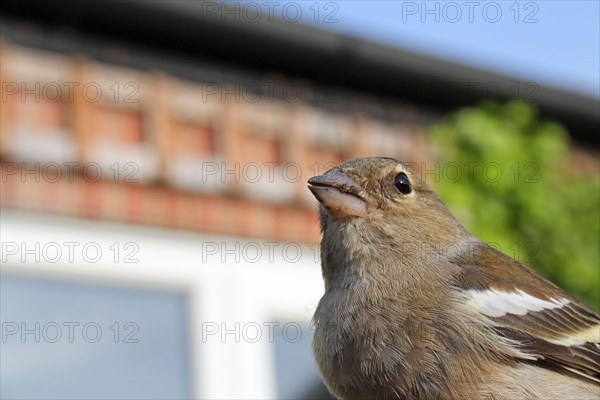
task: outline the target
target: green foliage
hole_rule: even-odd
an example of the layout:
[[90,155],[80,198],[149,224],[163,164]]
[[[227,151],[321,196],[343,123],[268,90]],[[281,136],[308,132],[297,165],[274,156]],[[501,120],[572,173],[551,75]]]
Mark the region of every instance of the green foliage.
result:
[[600,177],[597,171],[591,175],[575,171],[569,161],[570,152],[567,132],[557,123],[540,120],[535,107],[530,104],[513,102],[503,105],[492,103],[461,109],[431,129],[431,140],[440,163],[434,183],[422,170],[422,175],[431,184],[448,207],[472,234],[537,271],[597,311],[600,307]]

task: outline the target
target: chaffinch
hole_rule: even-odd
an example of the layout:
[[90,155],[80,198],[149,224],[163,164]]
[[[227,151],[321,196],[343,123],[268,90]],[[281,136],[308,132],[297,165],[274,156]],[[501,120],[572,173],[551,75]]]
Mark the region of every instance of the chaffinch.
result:
[[314,315],[315,330],[313,352],[325,384],[337,399],[600,399],[600,318],[597,314],[568,294],[524,265],[475,238],[453,217],[425,182],[410,168],[392,158],[362,158],[345,162],[309,180],[309,188],[320,203],[319,217],[322,234],[321,255],[325,292]]

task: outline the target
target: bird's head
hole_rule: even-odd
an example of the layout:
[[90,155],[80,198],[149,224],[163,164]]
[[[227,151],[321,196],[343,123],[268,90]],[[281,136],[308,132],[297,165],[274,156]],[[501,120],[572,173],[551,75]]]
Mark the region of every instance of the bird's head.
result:
[[373,157],[353,159],[340,164],[321,175],[309,178],[309,188],[320,203],[320,221],[325,241],[331,230],[340,231],[349,234],[379,235],[387,242],[405,243],[409,241],[417,243],[451,243],[467,235],[461,225],[452,216],[427,183],[420,178],[417,173],[400,161],[390,158]]

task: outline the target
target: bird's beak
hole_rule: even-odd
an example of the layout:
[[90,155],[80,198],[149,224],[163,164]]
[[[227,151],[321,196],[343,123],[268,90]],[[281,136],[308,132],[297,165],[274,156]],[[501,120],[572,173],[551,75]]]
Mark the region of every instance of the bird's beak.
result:
[[308,180],[309,185],[308,187],[312,193],[323,206],[330,215],[336,218],[351,217],[363,217],[367,215],[367,209],[365,200],[359,194],[362,188],[357,184],[345,173],[338,171],[333,171],[322,175],[313,177]]

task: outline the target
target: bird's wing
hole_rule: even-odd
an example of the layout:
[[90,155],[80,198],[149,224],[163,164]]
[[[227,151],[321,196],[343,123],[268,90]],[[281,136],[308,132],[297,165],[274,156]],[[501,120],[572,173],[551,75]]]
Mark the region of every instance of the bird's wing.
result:
[[496,332],[514,344],[528,358],[537,360],[540,366],[568,371],[600,383],[600,316],[553,284],[518,262],[482,242],[471,247],[469,252],[463,252],[454,259],[454,263],[461,266],[461,273],[455,284],[467,293],[468,305],[487,317],[494,323]]

